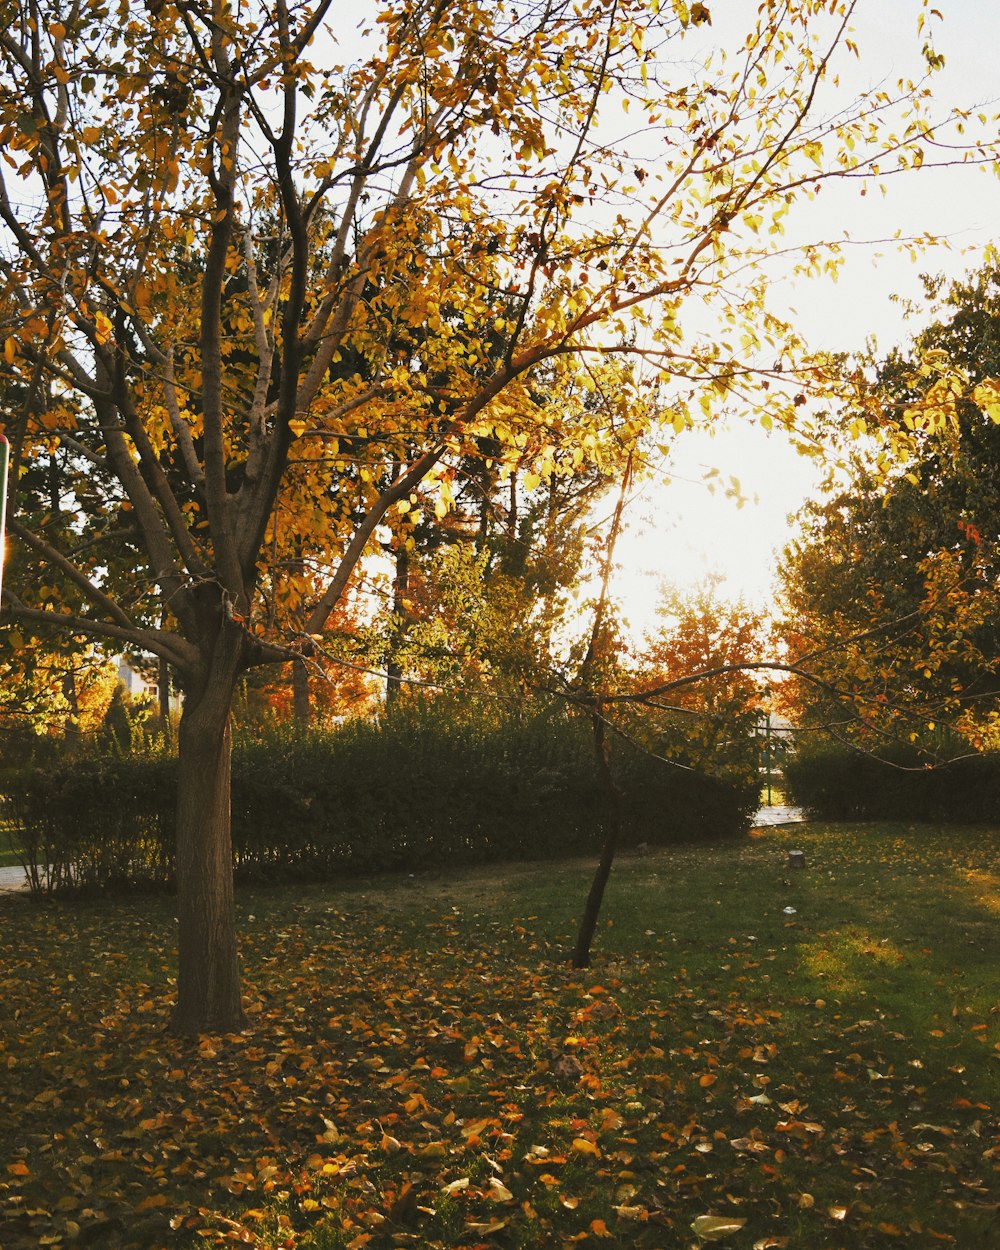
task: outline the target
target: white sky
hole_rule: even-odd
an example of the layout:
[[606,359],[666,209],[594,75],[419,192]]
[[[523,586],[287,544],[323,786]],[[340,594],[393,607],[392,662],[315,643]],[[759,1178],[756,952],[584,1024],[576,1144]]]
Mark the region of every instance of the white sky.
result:
[[[767,604],[781,552],[791,533],[788,517],[817,486],[819,467],[796,453],[783,435],[734,424],[714,436],[695,431],[678,438],[673,466],[677,475],[668,485],[650,486],[629,509],[629,528],[619,543],[615,591],[634,630],[641,631],[651,621],[662,579],[690,587],[712,572],[723,576],[721,594]],[[982,169],[927,170],[890,180],[885,198],[871,190],[862,198],[857,184],[827,185],[814,204],[802,206],[816,238],[840,236],[845,229],[856,239],[877,239],[928,232],[947,237],[951,246],[930,251],[915,265],[886,246],[860,247],[848,256],[838,282],[816,281],[776,293],[776,301],[796,310],[793,321],[815,348],[850,351],[860,349],[873,337],[882,352],[909,336],[895,295],[920,301],[920,272],[959,275],[978,265],[987,244],[1000,239],[1000,177]],[[941,104],[982,105],[1000,96],[995,50],[1000,46],[1000,5],[993,0],[936,0],[945,20],[932,22],[935,46],[946,58],[946,67],[935,79],[935,95]],[[861,56],[852,73],[858,86],[917,73],[916,0],[867,0],[864,19],[856,23]],[[719,469],[723,483],[732,474],[750,501],[740,508],[719,489],[711,495],[702,477],[710,465]],[[715,0],[712,17],[736,11],[746,0]]]

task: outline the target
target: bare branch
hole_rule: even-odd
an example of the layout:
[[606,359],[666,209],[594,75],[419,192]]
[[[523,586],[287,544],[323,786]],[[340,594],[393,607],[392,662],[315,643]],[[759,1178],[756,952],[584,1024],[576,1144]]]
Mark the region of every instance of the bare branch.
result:
[[165,374],[164,389],[166,407],[188,477],[195,488],[203,491],[205,486],[205,477],[203,468],[198,459],[188,423],[183,418],[178,400],[175,372],[174,349],[172,343],[164,359]]

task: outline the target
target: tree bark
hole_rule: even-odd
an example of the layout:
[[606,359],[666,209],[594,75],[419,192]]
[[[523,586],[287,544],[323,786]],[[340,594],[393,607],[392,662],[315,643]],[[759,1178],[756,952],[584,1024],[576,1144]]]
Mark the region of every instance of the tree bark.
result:
[[161,656],[158,661],[158,702],[161,725],[165,740],[170,741],[172,734],[170,691],[171,680],[169,662]]
[[409,552],[401,542],[395,549],[395,568],[393,584],[393,601],[389,626],[389,645],[386,672],[386,688],[385,707],[387,715],[391,714],[401,692],[403,671],[399,656],[405,636],[409,614],[406,604],[406,596],[408,591],[410,565]]
[[293,660],[292,673],[293,721],[297,729],[304,731],[309,729],[311,712],[308,665],[303,655]]
[[179,926],[178,999],[171,1026],[179,1034],[238,1031],[243,1025],[235,920],[230,815],[231,737],[230,706],[238,671],[239,630],[224,622],[202,688],[186,697],[178,734],[178,792],[176,846],[176,877]]
[[[601,794],[605,814],[604,825],[605,838],[601,855],[583,911],[572,965],[577,968],[589,968],[591,946],[599,915],[606,885],[609,879],[621,831],[621,795],[614,781],[609,764],[610,745],[607,740],[603,704],[598,698],[591,714],[596,769],[601,787]],[[581,666],[581,683],[585,688],[591,681],[597,663],[607,649],[605,618],[614,554],[621,527],[621,520],[632,475],[633,456],[631,450],[627,458],[611,527],[605,549],[600,592],[596,608],[588,649]]]

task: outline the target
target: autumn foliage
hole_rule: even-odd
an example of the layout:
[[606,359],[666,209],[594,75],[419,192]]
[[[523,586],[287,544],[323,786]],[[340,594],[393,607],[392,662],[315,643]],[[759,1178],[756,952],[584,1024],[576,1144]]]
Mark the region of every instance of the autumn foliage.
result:
[[[346,21],[330,0],[293,3],[151,0],[145,5],[14,0],[0,35],[0,222],[0,370],[15,486],[30,471],[46,488],[13,493],[8,526],[24,575],[4,582],[3,614],[29,636],[91,638],[152,653],[172,668],[186,694],[178,734],[179,1030],[236,1027],[241,1015],[228,811],[232,700],[249,669],[293,663],[319,641],[381,527],[406,543],[422,515],[447,516],[471,460],[504,482],[521,473],[526,487],[613,463],[652,430],[670,438],[729,404],[766,425],[796,423],[804,394],[837,380],[767,305],[767,262],[811,273],[836,268],[836,250],[786,241],[789,211],[829,179],[876,177],[934,160],[992,160],[992,148],[960,137],[955,113],[934,114],[926,83],[873,88],[848,101],[832,90],[840,57],[853,55],[852,0],[801,0],[749,9],[706,55],[711,7],[679,0],[580,5],[426,0],[362,6]],[[921,39],[928,67],[941,63],[925,30]]]

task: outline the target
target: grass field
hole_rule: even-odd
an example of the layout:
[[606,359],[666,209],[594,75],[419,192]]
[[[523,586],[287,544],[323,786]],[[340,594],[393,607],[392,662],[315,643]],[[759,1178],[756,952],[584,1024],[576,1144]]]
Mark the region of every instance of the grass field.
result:
[[[742,1250],[957,1246],[958,1250],[991,1250],[998,1245],[999,901],[998,830],[817,825],[768,831],[739,844],[624,857],[614,871],[590,971],[575,972],[565,963],[592,866],[581,860],[238,894],[249,1027],[239,1035],[180,1041],[167,1036],[174,940],[173,903],[165,897],[39,905],[0,897],[0,1244],[6,1250],[35,1245],[341,1247],[632,1247],[659,1250],[718,1244]],[[805,871],[786,866],[790,847],[806,851]]]
[[0,867],[15,866],[21,863],[20,852],[14,839],[11,828],[6,822],[0,820]]

